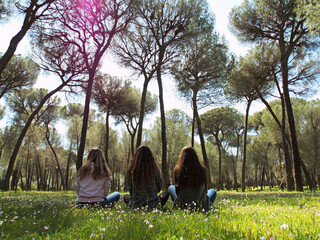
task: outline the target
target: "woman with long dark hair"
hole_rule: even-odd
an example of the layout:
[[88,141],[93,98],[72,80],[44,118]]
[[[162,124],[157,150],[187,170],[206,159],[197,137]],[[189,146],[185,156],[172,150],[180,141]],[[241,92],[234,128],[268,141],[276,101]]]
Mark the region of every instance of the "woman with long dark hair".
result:
[[82,204],[90,204],[90,205],[99,203],[103,206],[110,205],[120,199],[120,192],[114,192],[108,196],[109,191],[110,187],[111,178],[111,172],[107,165],[101,149],[97,147],[90,149],[87,159],[86,163],[78,170],[77,175],[77,186],[76,188],[78,196],[77,205]]
[[188,207],[207,210],[209,209],[209,205],[213,204],[217,194],[214,189],[209,189],[207,192],[207,171],[205,167],[200,163],[198,156],[194,148],[189,146],[183,148],[178,161],[174,169],[173,178],[174,185],[169,186],[168,190],[172,200],[174,201],[174,206],[182,208]]
[[159,203],[159,198],[158,194],[162,187],[162,183],[159,169],[154,156],[150,148],[146,146],[141,146],[137,148],[130,165],[128,171],[128,187],[130,195],[129,207],[135,208],[139,208],[146,207],[150,209],[156,207]]

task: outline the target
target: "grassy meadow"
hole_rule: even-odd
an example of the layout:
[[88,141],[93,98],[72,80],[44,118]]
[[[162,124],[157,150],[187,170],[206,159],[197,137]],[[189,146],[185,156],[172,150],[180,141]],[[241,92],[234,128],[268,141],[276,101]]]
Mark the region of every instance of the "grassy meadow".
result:
[[307,192],[301,193],[293,192],[289,193],[283,192],[248,192],[244,193],[219,191],[213,208],[209,213],[184,211],[171,209],[172,203],[170,199],[163,209],[154,210],[150,212],[143,210],[129,210],[121,200],[112,208],[93,207],[80,209],[75,207],[76,192],[0,192],[0,239],[179,239],[302,239],[320,239],[320,193]]

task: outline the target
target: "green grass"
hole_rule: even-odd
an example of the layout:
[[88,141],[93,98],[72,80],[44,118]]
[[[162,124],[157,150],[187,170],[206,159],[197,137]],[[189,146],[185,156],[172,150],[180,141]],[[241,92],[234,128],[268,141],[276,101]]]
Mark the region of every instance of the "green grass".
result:
[[314,193],[306,192],[302,193],[250,192],[246,193],[226,192],[219,192],[213,209],[208,213],[195,212],[175,210],[171,210],[172,202],[168,202],[164,209],[155,210],[151,212],[141,210],[137,211],[128,209],[123,202],[117,203],[112,209],[90,208],[75,208],[76,193],[72,192],[0,192],[0,239],[179,239],[295,239],[320,239],[320,192]]

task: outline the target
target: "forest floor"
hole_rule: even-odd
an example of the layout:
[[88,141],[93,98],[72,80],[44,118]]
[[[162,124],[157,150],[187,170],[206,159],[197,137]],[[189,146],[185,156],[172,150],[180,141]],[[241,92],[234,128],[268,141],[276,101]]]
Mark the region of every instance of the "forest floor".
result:
[[280,192],[276,191],[270,192],[235,192],[219,191],[213,207],[208,213],[185,210],[172,210],[172,203],[170,199],[163,209],[158,209],[153,211],[128,209],[122,200],[110,208],[93,207],[80,209],[75,206],[76,192],[36,192],[11,191],[7,192],[0,192],[0,239],[179,239],[266,239],[320,239],[320,192]]

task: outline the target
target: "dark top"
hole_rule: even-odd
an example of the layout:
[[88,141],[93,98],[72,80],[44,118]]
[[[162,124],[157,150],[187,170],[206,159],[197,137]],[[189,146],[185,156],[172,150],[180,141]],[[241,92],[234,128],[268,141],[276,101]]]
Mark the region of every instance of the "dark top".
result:
[[208,211],[209,206],[209,202],[207,194],[207,188],[206,184],[204,184],[199,187],[195,188],[185,187],[176,187],[177,198],[176,199],[173,206],[178,207],[182,209],[186,208],[195,209],[203,209],[207,211]]
[[132,183],[132,179],[128,178],[128,185],[129,191],[131,198],[128,205],[133,208],[140,208],[145,207],[152,208],[156,207],[159,203],[159,198],[158,194],[160,191],[162,187],[162,182],[159,169],[155,172],[155,176],[153,180],[149,185],[142,187],[137,187]]

